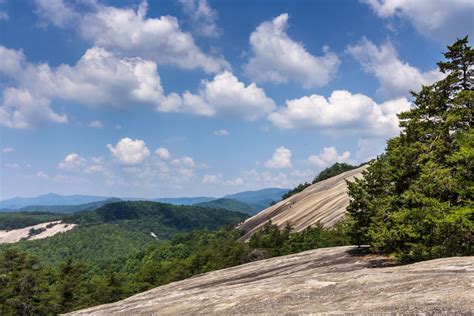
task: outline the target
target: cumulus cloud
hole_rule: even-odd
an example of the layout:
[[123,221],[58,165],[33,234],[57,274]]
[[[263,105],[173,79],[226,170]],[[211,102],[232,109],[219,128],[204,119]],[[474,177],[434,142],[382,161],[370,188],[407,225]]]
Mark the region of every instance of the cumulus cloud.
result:
[[12,88],[6,88],[3,92],[3,97],[0,106],[0,125],[11,128],[19,128],[17,129],[31,128],[36,125],[48,122],[63,123],[67,123],[69,118],[64,114],[58,114],[51,109],[49,100],[41,97],[35,97],[27,90]]
[[[62,123],[67,122],[67,117],[53,112],[50,106],[51,99],[60,99],[73,101],[92,106],[101,106],[105,105],[122,106],[133,104],[151,104],[156,107],[164,98],[160,79],[157,73],[157,63],[137,58],[118,58],[103,48],[95,47],[88,49],[78,62],[73,66],[63,64],[53,68],[46,64],[34,64],[27,62],[22,52],[0,46],[0,72],[15,80],[20,88],[5,88],[3,103],[0,108],[0,119],[3,125],[16,128],[29,127],[37,121],[46,120]],[[27,114],[33,110],[37,112],[34,116]]]
[[277,111],[270,114],[269,119],[275,126],[286,129],[303,128],[315,128],[328,129],[342,131],[355,131],[365,134],[392,136],[399,132],[397,113],[409,110],[410,106],[410,102],[405,98],[394,99],[380,104],[378,104],[369,97],[361,94],[352,94],[348,91],[342,90],[337,90],[332,92],[331,96],[327,99],[323,96],[314,94],[296,99],[286,101],[286,105]]
[[213,131],[213,135],[218,136],[228,136],[229,134],[228,130],[224,129],[221,129]]
[[328,48],[324,47],[322,56],[315,56],[309,53],[301,43],[296,42],[290,38],[286,32],[289,16],[285,13],[269,21],[264,22],[250,35],[250,43],[252,55],[248,63],[245,67],[246,74],[258,82],[286,83],[291,81],[300,83],[306,88],[325,86],[334,76],[339,66],[340,62],[336,54],[330,52]]
[[155,150],[155,153],[160,159],[165,160],[169,160],[171,157],[171,155],[168,149],[163,147],[160,147]]
[[402,62],[398,57],[398,53],[389,40],[380,46],[377,46],[370,41],[364,38],[358,45],[348,46],[347,50],[361,65],[364,71],[373,75],[378,79],[380,85],[378,92],[382,96],[386,97],[409,96],[411,90],[416,91],[420,89],[422,85],[430,84],[442,78],[443,74],[436,69],[423,72],[405,62]]
[[110,144],[107,145],[107,147],[115,158],[116,158],[122,163],[126,165],[134,165],[142,163],[150,154],[150,152],[143,140],[134,140],[128,137],[124,137],[115,145],[115,147]]
[[292,166],[291,160],[292,154],[290,150],[282,146],[278,148],[277,148],[274,153],[271,159],[265,162],[265,167],[270,168],[278,169],[291,168]]
[[48,179],[49,177],[46,173],[42,171],[38,171],[36,174],[37,177],[45,179]]
[[110,6],[97,5],[94,12],[87,13],[80,22],[80,31],[83,37],[91,41],[96,45],[111,51],[119,56],[138,57],[153,61],[159,64],[170,64],[186,69],[193,69],[200,68],[208,73],[216,73],[224,69],[230,68],[228,63],[222,56],[211,56],[204,53],[195,43],[191,35],[182,31],[177,19],[172,16],[162,16],[158,18],[147,18],[148,3],[144,0],[136,10],[129,8],[118,8]]
[[104,124],[100,121],[98,120],[94,120],[90,122],[89,122],[88,126],[92,128],[100,129],[104,128]]
[[468,34],[472,35],[472,31],[474,28],[473,14],[474,6],[474,2],[469,0],[454,0],[450,1],[442,0],[362,0],[362,2],[368,4],[378,17],[385,18],[389,18],[398,17],[409,21],[419,33],[429,38],[448,44],[452,42],[456,37],[462,37]]
[[86,159],[82,157],[75,153],[71,153],[66,156],[64,160],[60,162],[57,166],[57,169],[67,171],[79,171],[85,167],[87,163]]
[[102,157],[92,157],[91,159],[87,159],[75,153],[69,153],[64,159],[64,160],[58,163],[57,168],[58,170],[70,172],[84,172],[89,174],[104,171],[104,163]]
[[249,121],[253,121],[269,113],[276,108],[274,101],[265,94],[264,90],[259,88],[254,82],[247,86],[231,73],[226,71],[215,76],[212,81],[204,80],[197,94],[193,94],[187,91],[181,96],[173,94],[168,97],[173,99],[173,106],[169,110],[186,112],[204,116],[224,116],[239,117]]
[[237,177],[233,179],[224,179],[222,173],[211,175],[213,174],[207,174],[203,175],[201,182],[204,184],[216,185],[237,186],[241,186],[245,184],[245,180],[241,177]]
[[58,27],[64,27],[74,22],[79,16],[72,7],[65,3],[61,0],[35,0],[36,14],[41,18],[43,22],[47,23],[51,23]]
[[188,156],[184,156],[184,157],[173,159],[171,162],[172,165],[177,166],[182,166],[192,168],[196,166],[195,162],[194,162],[193,158],[192,158]]
[[333,164],[337,162],[341,163],[346,162],[350,162],[350,158],[351,154],[348,150],[340,154],[337,151],[335,147],[325,147],[320,153],[316,155],[312,155],[308,157],[308,161],[312,164],[318,167],[326,167]]
[[194,32],[198,35],[209,37],[217,37],[222,34],[222,30],[218,27],[216,23],[218,16],[217,12],[212,8],[206,0],[179,0],[183,7],[184,12],[190,19],[192,23]]

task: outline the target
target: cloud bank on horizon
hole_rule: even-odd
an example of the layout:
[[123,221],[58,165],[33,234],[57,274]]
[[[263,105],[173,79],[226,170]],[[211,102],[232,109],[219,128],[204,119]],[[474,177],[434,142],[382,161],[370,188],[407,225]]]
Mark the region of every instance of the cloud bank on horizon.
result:
[[49,192],[141,196],[217,195],[240,190],[267,187],[289,187],[312,178],[319,170],[336,162],[360,163],[381,153],[386,140],[399,132],[397,114],[410,108],[412,100],[410,93],[443,77],[434,65],[448,43],[473,32],[473,1],[442,1],[368,0],[325,4],[313,3],[304,8],[289,2],[282,2],[270,9],[260,2],[252,3],[252,14],[248,15],[248,7],[223,1],[191,0],[152,2],[131,0],[118,7],[101,1],[55,0],[36,0],[30,3],[1,2],[0,72],[1,180],[0,198]]

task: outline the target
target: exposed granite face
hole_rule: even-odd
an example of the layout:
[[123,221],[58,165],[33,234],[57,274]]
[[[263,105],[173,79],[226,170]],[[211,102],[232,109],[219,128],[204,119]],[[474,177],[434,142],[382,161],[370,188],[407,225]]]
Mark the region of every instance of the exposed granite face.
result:
[[392,266],[386,257],[356,254],[353,247],[337,247],[314,250],[292,255],[268,259],[210,273],[162,286],[115,303],[95,307],[72,313],[74,315],[224,315],[247,314],[287,315],[306,314],[364,314],[379,315],[383,313],[404,314],[425,313],[425,315],[437,315],[470,314],[474,313],[474,257],[455,257],[428,261],[402,266]]
[[356,169],[348,171],[310,186],[301,192],[294,195],[264,210],[242,223],[239,228],[247,232],[242,238],[242,240],[247,240],[267,222],[271,219],[272,223],[279,227],[284,227],[288,221],[292,226],[294,231],[301,231],[310,226],[320,223],[327,227],[332,227],[345,216],[346,209],[349,204],[349,197],[347,193],[347,186],[346,181],[353,181],[354,178],[361,178],[363,170],[367,168],[367,165]]

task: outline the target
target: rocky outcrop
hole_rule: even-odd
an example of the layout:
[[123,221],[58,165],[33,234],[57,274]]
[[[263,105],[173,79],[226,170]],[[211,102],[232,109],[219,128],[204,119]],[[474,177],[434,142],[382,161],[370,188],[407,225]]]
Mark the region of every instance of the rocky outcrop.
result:
[[393,266],[386,257],[360,254],[355,247],[338,247],[314,250],[287,256],[272,258],[210,273],[162,286],[115,303],[95,307],[75,312],[70,315],[220,315],[253,314],[289,315],[300,314],[406,314],[444,315],[463,314],[468,315],[474,311],[474,257],[457,257],[434,260],[401,266]]
[[[42,239],[53,236],[60,233],[66,232],[70,230],[76,226],[76,224],[67,224],[60,221],[53,222],[48,222],[13,230],[0,230],[0,244],[9,243],[15,243],[23,239],[28,240]],[[32,229],[38,232],[34,234],[30,234]]]
[[267,222],[271,220],[273,224],[283,228],[288,222],[292,225],[294,231],[301,231],[310,226],[320,223],[327,227],[332,227],[343,217],[349,204],[349,197],[347,193],[347,187],[346,180],[351,181],[355,178],[362,178],[362,172],[367,166],[362,167],[343,173],[310,186],[301,192],[294,195],[262,211],[256,215],[246,220],[239,228],[247,232],[242,238],[242,240],[247,240]]

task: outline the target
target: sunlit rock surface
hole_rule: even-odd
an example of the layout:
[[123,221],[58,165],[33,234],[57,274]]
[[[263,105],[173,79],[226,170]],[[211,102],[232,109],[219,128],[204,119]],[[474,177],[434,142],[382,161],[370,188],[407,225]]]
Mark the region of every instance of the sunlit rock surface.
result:
[[378,315],[382,313],[407,314],[422,313],[433,315],[469,314],[474,311],[474,257],[457,257],[427,261],[403,266],[392,266],[385,257],[370,255],[363,255],[354,251],[354,247],[337,247],[314,250],[292,255],[268,259],[210,273],[159,287],[112,304],[98,306],[73,313],[77,315],[224,315],[247,314],[287,315],[302,314],[363,314]]

